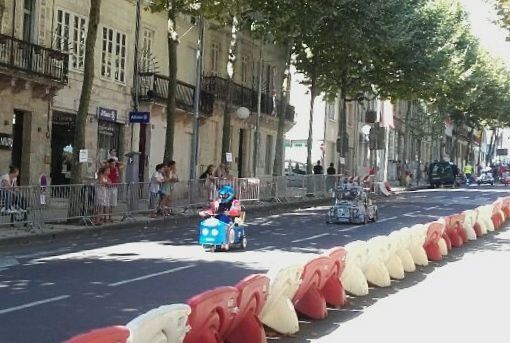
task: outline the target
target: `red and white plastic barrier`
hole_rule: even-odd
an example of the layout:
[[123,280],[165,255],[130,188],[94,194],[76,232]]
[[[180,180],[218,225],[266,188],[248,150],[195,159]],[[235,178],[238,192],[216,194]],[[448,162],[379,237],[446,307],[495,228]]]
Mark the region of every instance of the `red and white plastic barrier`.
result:
[[176,304],[172,305],[162,306],[137,317],[127,324],[127,327],[131,333],[127,343],[141,343],[164,342],[169,342],[182,343],[190,327],[186,325],[188,317],[191,311],[190,305],[182,304]]
[[125,326],[115,326],[94,330],[74,337],[64,343],[147,343],[157,342],[180,343],[258,343],[267,342],[263,324],[281,334],[289,335],[299,332],[298,313],[313,319],[322,319],[328,315],[326,304],[339,308],[347,303],[346,291],[352,295],[361,296],[368,294],[368,282],[380,287],[388,287],[393,279],[401,279],[408,273],[416,270],[416,265],[426,266],[431,261],[441,260],[452,247],[458,247],[491,231],[502,228],[504,221],[510,218],[510,197],[498,199],[492,204],[458,214],[446,217],[425,225],[421,224],[395,231],[387,236],[378,236],[366,241],[355,241],[348,244],[344,248],[338,247],[316,256],[304,265],[295,265],[269,272],[265,275],[257,274],[245,278],[234,287],[220,287],[192,297],[186,304],[164,306],[150,311],[134,319]]

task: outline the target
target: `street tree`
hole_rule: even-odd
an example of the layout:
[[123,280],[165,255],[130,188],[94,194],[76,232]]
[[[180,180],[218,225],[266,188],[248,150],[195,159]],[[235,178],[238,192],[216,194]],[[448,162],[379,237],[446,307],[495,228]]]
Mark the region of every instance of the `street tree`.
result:
[[89,108],[94,76],[94,58],[96,41],[101,8],[101,0],[90,0],[89,16],[85,46],[83,81],[80,96],[79,106],[76,118],[73,155],[73,165],[71,171],[71,182],[74,184],[81,184],[83,181],[83,169],[79,159],[79,154],[80,150],[85,149],[85,139],[86,119],[89,112]]

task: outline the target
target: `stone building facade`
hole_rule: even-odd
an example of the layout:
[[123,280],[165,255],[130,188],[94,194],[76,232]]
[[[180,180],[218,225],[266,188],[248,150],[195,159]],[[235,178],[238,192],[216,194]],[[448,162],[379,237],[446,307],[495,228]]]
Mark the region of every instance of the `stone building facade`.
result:
[[[78,108],[83,74],[86,34],[88,22],[89,2],[81,0],[4,0],[5,6],[0,18],[1,36],[9,44],[0,43],[0,95],[3,105],[0,111],[0,142],[9,142],[6,147],[0,146],[0,161],[5,166],[12,163],[21,165],[23,184],[36,183],[41,175],[50,176],[53,184],[69,184],[75,119]],[[107,158],[111,149],[115,149],[120,157],[131,151],[142,153],[139,174],[141,180],[148,180],[156,164],[162,162],[166,124],[166,107],[165,103],[168,69],[167,22],[165,13],[153,13],[144,10],[141,15],[139,76],[140,110],[150,112],[150,124],[129,124],[129,113],[133,107],[133,83],[136,5],[135,0],[103,0],[95,52],[95,73],[86,131],[87,177],[93,179],[99,161]],[[247,35],[241,34],[234,93],[233,110],[247,106],[252,112],[247,121],[233,117],[231,136],[234,161],[232,168],[235,175],[250,176],[252,172],[255,122],[257,71],[260,64],[264,71],[260,153],[258,171],[260,175],[272,173],[277,127],[277,119],[273,110],[276,100],[273,95],[281,83],[279,79],[284,63],[283,51],[277,46],[264,46],[263,62],[259,63],[259,43]],[[201,171],[209,164],[218,164],[220,160],[222,126],[223,92],[228,44],[228,30],[207,22],[205,41],[201,114],[199,163]],[[196,44],[198,33],[194,17],[178,17],[177,29],[181,39],[178,49],[178,88],[175,144],[176,148],[174,156],[182,180],[188,178],[190,165]],[[293,124],[293,108],[289,107],[287,129]],[[24,50],[13,46],[24,42],[28,47]],[[19,61],[12,61],[13,50]]]

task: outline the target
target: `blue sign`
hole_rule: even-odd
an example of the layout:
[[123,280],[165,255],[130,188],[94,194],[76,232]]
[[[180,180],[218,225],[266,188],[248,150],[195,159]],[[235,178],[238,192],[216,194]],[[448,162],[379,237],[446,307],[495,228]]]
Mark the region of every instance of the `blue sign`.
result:
[[117,122],[117,110],[113,109],[109,109],[100,107],[97,108],[97,113],[98,119],[110,122]]
[[150,112],[130,112],[129,115],[129,122],[131,123],[135,123],[146,124],[150,123]]

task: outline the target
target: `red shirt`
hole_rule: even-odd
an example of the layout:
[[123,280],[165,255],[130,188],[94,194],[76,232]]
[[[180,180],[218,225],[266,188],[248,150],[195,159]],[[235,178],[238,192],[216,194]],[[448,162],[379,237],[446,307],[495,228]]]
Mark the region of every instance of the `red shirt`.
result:
[[110,166],[107,176],[110,180],[112,184],[119,184],[120,182],[120,170],[118,166],[116,166],[112,168]]

